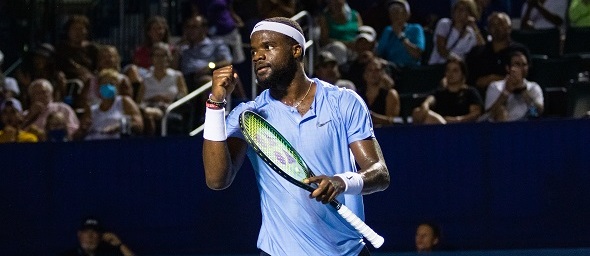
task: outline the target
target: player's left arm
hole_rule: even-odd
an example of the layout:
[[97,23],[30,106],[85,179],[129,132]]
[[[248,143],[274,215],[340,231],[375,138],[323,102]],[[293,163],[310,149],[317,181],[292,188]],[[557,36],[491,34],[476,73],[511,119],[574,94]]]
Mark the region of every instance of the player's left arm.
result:
[[356,160],[360,168],[358,172],[362,179],[363,183],[361,194],[369,194],[385,190],[390,185],[390,178],[388,169],[378,142],[375,138],[368,138],[370,139],[361,140],[353,142],[349,145]]

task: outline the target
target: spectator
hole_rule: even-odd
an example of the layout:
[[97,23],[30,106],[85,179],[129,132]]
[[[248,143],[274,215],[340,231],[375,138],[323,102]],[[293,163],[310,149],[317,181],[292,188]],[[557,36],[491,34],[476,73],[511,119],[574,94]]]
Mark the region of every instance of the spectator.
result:
[[569,17],[569,25],[572,27],[590,27],[590,0],[571,0],[569,7],[568,13]]
[[56,61],[58,69],[64,72],[67,79],[80,79],[87,87],[93,77],[93,72],[96,68],[97,45],[93,42],[89,41],[88,37],[90,28],[90,22],[86,16],[78,15],[71,15],[65,23],[65,39],[57,44],[56,51]]
[[388,7],[389,13],[390,25],[384,29],[378,42],[377,51],[377,55],[393,63],[398,67],[415,66],[420,65],[421,55],[425,48],[425,38],[422,25],[407,22],[410,16],[410,6],[406,0],[392,0]]
[[223,42],[230,47],[232,55],[233,64],[237,64],[242,63],[245,59],[245,55],[242,42],[242,38],[239,29],[244,26],[244,23],[240,17],[235,12],[233,8],[233,0],[196,0],[200,10],[204,10],[202,14],[206,16],[206,18],[209,22],[209,34],[213,40],[218,40]]
[[460,59],[456,58],[452,58],[447,61],[445,75],[446,87],[436,90],[431,96],[430,94],[421,105],[413,110],[412,119],[414,124],[441,124],[465,122],[475,122],[482,112],[483,101],[475,88],[471,87],[466,84],[467,70],[465,63]]
[[222,42],[211,40],[207,35],[207,29],[208,27],[206,19],[202,16],[195,16],[188,19],[185,23],[184,28],[185,38],[186,42],[181,47],[180,67],[190,91],[194,90],[199,86],[211,80],[211,73],[212,68],[224,66],[231,64],[233,60],[229,47]]
[[10,77],[6,77],[3,72],[1,67],[3,63],[4,55],[0,50],[0,106],[4,106],[5,102],[10,102],[19,112],[22,111],[22,107],[21,103],[17,98],[20,94],[20,90],[17,82],[15,78]]
[[395,117],[398,117],[400,112],[400,100],[397,91],[393,89],[394,81],[386,72],[385,65],[385,60],[378,58],[373,58],[368,62],[364,72],[364,85],[359,90],[359,94],[365,101],[370,111],[373,123],[383,125],[393,124]]
[[341,79],[341,74],[338,66],[337,61],[333,54],[327,51],[323,51],[318,54],[318,57],[314,71],[317,78],[342,88],[350,89],[356,92],[356,86],[350,80]]
[[356,38],[359,27],[363,25],[361,15],[355,10],[350,8],[350,7],[345,0],[327,0],[327,6],[319,18],[320,34],[320,45],[325,46],[336,41],[344,43],[347,48],[351,48]]
[[62,256],[119,256],[117,255],[126,256],[131,256],[136,254],[114,233],[105,231],[96,218],[86,218],[83,222],[77,232],[78,244],[75,249],[70,250],[63,253]]
[[141,107],[144,111],[145,133],[149,135],[154,135],[158,124],[159,124],[165,110],[175,100],[185,96],[187,93],[187,87],[183,76],[181,72],[170,68],[170,64],[172,57],[168,44],[162,43],[157,43],[152,48],[152,59],[153,67],[144,79],[144,84],[140,89],[138,95],[138,101]]
[[[57,68],[56,64],[54,47],[50,44],[44,43],[33,48],[33,50],[27,53],[24,58],[24,61],[21,67],[16,70],[15,77],[20,85],[21,91],[26,92],[28,89],[32,81],[36,79],[46,79],[52,83],[56,88],[53,96],[56,101],[63,101],[67,94],[66,78],[64,73]],[[29,101],[27,93],[23,93],[20,97],[22,101],[25,105],[25,109],[30,106],[27,105]]]
[[39,140],[35,134],[25,131],[21,130],[22,120],[22,116],[21,112],[14,106],[12,101],[5,101],[0,107],[0,120],[3,124],[3,128],[0,132],[0,143],[11,143],[15,142],[19,143],[24,142],[36,142]]
[[110,69],[103,69],[98,76],[98,82],[100,85],[100,95],[101,101],[87,109],[82,119],[83,120],[79,130],[74,137],[77,139],[93,140],[106,139],[119,139],[122,135],[139,134],[143,133],[143,120],[139,108],[129,96],[123,95],[117,95],[119,78],[119,74],[116,70]]
[[68,105],[62,102],[53,102],[53,86],[47,79],[36,79],[31,84],[28,91],[29,97],[31,100],[31,105],[29,109],[25,111],[23,126],[25,130],[34,131],[43,131],[46,126],[47,117],[52,113],[59,112],[63,114],[66,120],[68,133],[70,137],[79,127],[79,121],[73,109]]
[[45,130],[46,138],[44,138],[44,141],[55,142],[66,142],[71,140],[71,136],[68,136],[67,129],[67,125],[65,116],[60,112],[54,112],[48,115]]
[[477,23],[480,29],[481,30],[485,30],[489,25],[487,17],[494,13],[499,12],[506,13],[509,17],[512,15],[511,0],[474,0],[477,5],[478,13],[477,17],[481,17],[480,18]]
[[[116,47],[112,45],[102,45],[98,47],[97,68],[95,75],[106,69],[112,69],[117,71],[119,77],[118,88],[117,88],[119,95],[125,95],[133,98],[136,94],[143,81],[143,79],[139,73],[138,67],[133,64],[127,66],[125,74],[121,73],[121,58]],[[101,99],[99,99],[99,95],[98,84],[94,81],[91,86],[92,87],[87,95],[91,98],[90,105],[94,104]]]
[[567,1],[561,0],[528,0],[522,5],[521,22],[521,29],[539,29],[560,28],[564,23],[567,6]]
[[285,17],[289,18],[295,15],[297,10],[297,0],[257,0],[257,8],[261,19],[276,17]]
[[438,21],[434,33],[434,47],[428,64],[440,64],[444,63],[452,56],[463,58],[475,45],[484,45],[485,41],[476,23],[478,16],[476,4],[473,0],[459,0],[452,6],[452,15],[451,19],[447,18],[443,18]]
[[517,50],[529,55],[528,49],[524,45],[512,41],[510,34],[512,30],[510,17],[505,13],[494,13],[488,17],[489,30],[491,37],[491,41],[484,45],[475,47],[470,51],[466,57],[466,61],[469,72],[468,77],[467,84],[475,86],[483,97],[487,88],[490,83],[495,81],[502,80],[506,74],[505,63],[509,58],[508,54],[513,51]]
[[544,101],[542,89],[537,83],[526,80],[528,74],[529,62],[527,55],[519,51],[514,51],[510,53],[510,61],[506,68],[507,74],[504,80],[494,82],[488,87],[485,102],[485,108],[487,112],[480,120],[497,121],[495,122],[523,120],[530,118],[538,117],[544,111]]
[[[156,43],[162,42],[165,43],[169,43],[170,31],[167,20],[164,17],[156,15],[149,18],[146,23],[144,29],[144,36],[143,43],[135,49],[133,56],[133,64],[142,69],[140,72],[145,73],[152,66],[151,57],[152,46]],[[170,45],[172,53],[176,56],[174,45]],[[176,68],[177,63],[171,64]]]
[[371,59],[375,57],[376,37],[376,31],[372,27],[368,26],[360,26],[355,42],[352,48],[352,52],[350,56],[346,65],[342,66],[344,72],[342,72],[344,78],[349,79],[357,87],[364,83],[363,78],[364,69],[366,65]]
[[436,250],[440,242],[441,234],[440,228],[436,224],[429,222],[425,222],[419,224],[416,230],[415,240],[416,248],[417,253],[429,253]]

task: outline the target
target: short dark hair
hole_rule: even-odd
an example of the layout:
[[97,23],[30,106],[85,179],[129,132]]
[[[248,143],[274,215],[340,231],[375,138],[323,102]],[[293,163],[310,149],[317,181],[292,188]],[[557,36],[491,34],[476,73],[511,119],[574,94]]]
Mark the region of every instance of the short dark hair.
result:
[[446,64],[447,65],[451,63],[456,63],[460,68],[465,78],[465,80],[468,76],[468,70],[467,66],[465,62],[462,58],[453,56],[450,56],[447,61]]

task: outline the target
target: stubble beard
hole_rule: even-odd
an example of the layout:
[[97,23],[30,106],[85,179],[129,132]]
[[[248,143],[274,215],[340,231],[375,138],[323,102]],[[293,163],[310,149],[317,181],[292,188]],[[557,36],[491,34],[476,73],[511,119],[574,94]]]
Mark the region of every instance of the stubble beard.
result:
[[291,83],[294,78],[297,71],[297,66],[298,64],[295,58],[290,58],[286,64],[282,68],[281,66],[274,68],[266,79],[261,79],[257,76],[258,83],[261,87],[265,89],[269,89],[275,93],[283,95],[286,93],[287,89]]

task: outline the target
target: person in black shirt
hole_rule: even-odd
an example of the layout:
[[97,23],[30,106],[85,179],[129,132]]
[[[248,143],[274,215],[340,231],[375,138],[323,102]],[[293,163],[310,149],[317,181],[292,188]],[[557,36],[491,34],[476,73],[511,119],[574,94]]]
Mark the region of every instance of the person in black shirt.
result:
[[422,124],[441,124],[465,122],[474,122],[482,113],[483,102],[476,89],[467,85],[466,82],[467,69],[465,63],[461,60],[457,58],[450,58],[447,62],[444,80],[446,84],[445,87],[437,90],[431,95],[429,95],[423,103],[419,107],[415,108],[412,115],[413,123]]
[[109,232],[105,232],[96,218],[86,218],[78,230],[77,235],[79,243],[75,249],[72,249],[63,253],[62,256],[131,256],[135,255],[128,246],[123,243],[116,234]]

